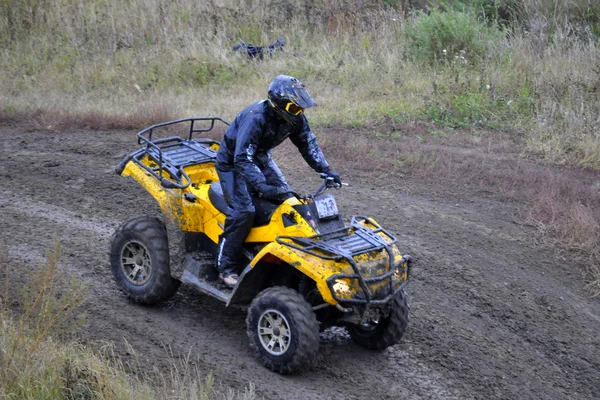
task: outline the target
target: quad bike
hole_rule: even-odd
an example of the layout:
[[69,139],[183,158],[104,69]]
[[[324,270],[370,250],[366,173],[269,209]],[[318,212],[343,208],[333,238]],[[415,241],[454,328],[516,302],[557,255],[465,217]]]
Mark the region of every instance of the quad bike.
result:
[[[228,208],[223,195],[215,167],[215,157],[220,143],[209,139],[192,137],[228,122],[218,118],[191,118],[154,125],[138,132],[138,141],[142,147],[126,157],[116,168],[117,175],[132,177],[156,199],[162,211],[162,218],[143,216],[134,218],[122,224],[113,235],[110,251],[110,263],[117,285],[136,302],[151,304],[166,300],[173,296],[182,282],[220,300],[227,306],[247,306],[247,332],[251,346],[266,366],[279,373],[290,373],[312,364],[317,354],[319,343],[319,332],[330,326],[345,326],[354,342],[369,349],[384,349],[399,342],[407,327],[409,307],[405,290],[412,258],[399,252],[395,238],[370,217],[353,216],[348,224],[344,223],[332,195],[322,193],[334,183],[326,180],[313,196],[301,196],[294,193],[286,200],[279,203],[255,197],[256,216],[243,251],[246,263],[236,286],[231,290],[217,280],[216,255]],[[168,131],[176,126],[185,128],[185,135],[157,138],[156,132]]]

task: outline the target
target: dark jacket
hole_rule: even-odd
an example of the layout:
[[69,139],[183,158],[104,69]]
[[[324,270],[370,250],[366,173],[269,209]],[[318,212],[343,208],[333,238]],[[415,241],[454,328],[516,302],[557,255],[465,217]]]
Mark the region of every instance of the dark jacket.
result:
[[282,143],[288,137],[299,150],[306,162],[317,172],[325,172],[328,168],[328,164],[317,142],[315,134],[311,130],[307,120],[303,113],[296,118],[296,124],[292,125],[279,116],[271,108],[267,101],[264,100],[253,104],[240,112],[226,131],[217,155],[217,168],[231,167],[241,174],[247,184],[257,189],[267,181],[261,170],[267,165],[270,158],[271,149]]

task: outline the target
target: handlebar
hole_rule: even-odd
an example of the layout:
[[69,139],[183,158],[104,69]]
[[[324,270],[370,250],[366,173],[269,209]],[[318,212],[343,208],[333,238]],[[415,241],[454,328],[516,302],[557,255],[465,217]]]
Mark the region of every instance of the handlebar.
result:
[[314,194],[301,195],[293,191],[289,193],[299,199],[312,199],[317,197],[322,194],[326,190],[332,188],[338,189],[344,186],[348,186],[348,183],[342,182],[341,184],[335,183],[332,177],[328,177],[325,173],[320,173],[320,177],[324,180],[323,184],[320,186]]
[[[326,174],[322,173],[320,175],[323,180],[322,184],[317,190],[314,194],[303,195],[291,189],[281,194],[279,201],[283,201],[288,198],[290,195],[300,200],[306,200],[313,199],[319,196],[326,190],[332,188],[338,189],[344,186],[348,186],[349,184],[345,182],[339,183],[335,183],[333,178],[326,175]],[[258,193],[259,198],[264,196],[260,193]]]
[[324,173],[320,173],[320,176],[324,181],[317,191],[312,197],[316,197],[320,195],[321,193],[327,189],[333,188],[338,189],[342,187],[343,186],[348,186],[348,183],[343,182],[339,183],[334,182],[334,178]]

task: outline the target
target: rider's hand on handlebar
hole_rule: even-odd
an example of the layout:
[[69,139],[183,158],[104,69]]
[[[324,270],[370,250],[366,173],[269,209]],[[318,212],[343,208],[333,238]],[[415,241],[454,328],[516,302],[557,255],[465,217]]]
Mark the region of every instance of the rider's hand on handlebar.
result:
[[342,183],[340,176],[334,171],[330,169],[329,169],[325,171],[324,170],[325,177],[327,180],[327,186],[330,187],[341,187]]

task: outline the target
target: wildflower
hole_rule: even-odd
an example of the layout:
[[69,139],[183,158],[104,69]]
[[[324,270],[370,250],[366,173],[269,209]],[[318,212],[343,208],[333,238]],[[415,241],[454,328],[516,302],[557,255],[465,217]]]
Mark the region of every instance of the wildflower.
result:
[[492,89],[491,88],[491,87],[488,83],[486,86],[487,91],[488,90]]

